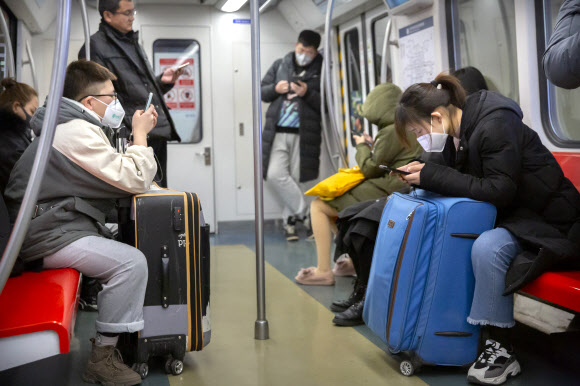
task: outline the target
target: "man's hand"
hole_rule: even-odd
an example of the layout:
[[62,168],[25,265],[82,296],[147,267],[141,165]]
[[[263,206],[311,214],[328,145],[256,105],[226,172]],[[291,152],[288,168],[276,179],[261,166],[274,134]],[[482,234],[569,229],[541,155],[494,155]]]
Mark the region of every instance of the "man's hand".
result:
[[390,175],[396,175],[399,179],[408,184],[420,186],[420,172],[425,165],[426,164],[415,161],[412,162],[397,169],[405,171],[412,173],[408,175],[404,175],[397,173],[391,172]]
[[289,92],[289,82],[285,80],[282,80],[277,83],[275,87],[275,91],[279,94],[285,94]]
[[153,130],[157,123],[158,114],[152,104],[147,111],[137,110],[133,116],[132,124],[133,126],[133,144],[136,145],[147,146],[147,134]]
[[306,94],[307,90],[307,84],[301,81],[298,81],[298,84],[297,84],[293,82],[290,85],[291,89],[297,96],[302,97]]
[[178,78],[184,73],[184,68],[182,68],[177,70],[174,68],[170,67],[165,70],[161,78],[161,82],[167,84],[171,84],[175,83]]

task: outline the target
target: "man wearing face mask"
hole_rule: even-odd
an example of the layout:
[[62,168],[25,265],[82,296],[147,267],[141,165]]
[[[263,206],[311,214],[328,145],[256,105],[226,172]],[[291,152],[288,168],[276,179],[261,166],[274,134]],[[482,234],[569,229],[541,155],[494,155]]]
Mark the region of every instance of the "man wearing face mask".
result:
[[[149,136],[149,143],[158,159],[161,167],[155,180],[163,187],[167,186],[166,168],[167,158],[167,141],[174,140],[181,141],[164,100],[163,95],[172,89],[179,76],[183,74],[184,69],[169,68],[156,77],[143,49],[139,44],[139,31],[132,31],[136,13],[135,5],[132,0],[99,0],[99,11],[102,18],[98,31],[91,36],[90,60],[99,63],[118,77],[113,82],[119,100],[123,105],[127,113],[123,121],[126,127],[131,128],[131,118],[138,109],[144,108],[150,92],[153,93],[152,103],[159,115],[157,125]],[[82,60],[86,57],[84,44],[77,57]]]
[[[148,147],[147,136],[156,125],[158,115],[152,105],[147,111],[137,110],[132,117],[133,142],[123,155],[115,151],[110,135],[110,128],[120,126],[124,116],[123,108],[117,99],[113,82],[117,78],[110,71],[96,63],[82,60],[71,63],[67,68],[63,92],[52,149],[34,213],[19,256],[26,265],[38,265],[44,269],[74,268],[86,276],[96,278],[104,286],[98,297],[97,333],[92,345],[92,351],[83,379],[90,383],[134,385],[141,382],[140,376],[125,365],[115,347],[120,333],[140,331],[144,327],[143,304],[148,275],[145,256],[136,248],[113,240],[110,232],[105,225],[105,215],[114,208],[117,199],[145,192],[149,189],[157,169],[152,149]],[[5,192],[6,201],[11,221],[15,221],[31,172],[39,141],[33,141],[15,165]],[[47,111],[41,106],[31,120],[31,127],[39,134]]]
[[296,221],[305,220],[307,231],[311,236],[310,224],[307,215],[310,203],[303,194],[309,186],[308,182],[318,178],[321,139],[320,86],[320,76],[323,57],[317,51],[321,38],[317,31],[305,30],[300,33],[294,50],[281,59],[276,60],[263,79],[261,85],[262,102],[271,103],[266,114],[266,121],[263,132],[263,176],[270,184],[276,193],[283,210],[285,236],[288,241],[297,241],[298,237],[295,228]]

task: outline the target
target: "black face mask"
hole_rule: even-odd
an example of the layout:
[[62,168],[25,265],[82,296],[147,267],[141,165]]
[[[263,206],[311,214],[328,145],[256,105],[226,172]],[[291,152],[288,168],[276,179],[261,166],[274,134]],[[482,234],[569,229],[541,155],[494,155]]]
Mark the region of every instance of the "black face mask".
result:
[[30,126],[30,121],[31,123],[32,116],[28,114],[26,110],[21,106],[21,108],[24,113],[26,118],[25,119],[26,123],[27,121],[28,126]]

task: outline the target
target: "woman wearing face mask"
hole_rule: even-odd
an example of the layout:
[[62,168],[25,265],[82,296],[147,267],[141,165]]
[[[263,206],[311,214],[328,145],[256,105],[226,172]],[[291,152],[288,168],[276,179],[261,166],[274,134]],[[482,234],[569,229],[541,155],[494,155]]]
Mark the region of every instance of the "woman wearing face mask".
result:
[[3,90],[0,94],[0,155],[0,193],[3,194],[12,169],[24,151],[31,142],[31,136],[29,123],[31,118],[38,106],[38,94],[34,89],[26,84],[17,82],[11,78],[5,78],[0,83],[2,86]]
[[[413,174],[398,177],[409,184],[447,196],[461,196],[492,203],[497,207],[498,215],[495,229],[483,233],[474,243],[471,255],[475,280],[475,290],[468,323],[484,326],[484,334],[495,339],[488,339],[482,353],[469,370],[468,380],[484,384],[501,384],[510,376],[521,372],[510,346],[508,331],[515,323],[513,316],[513,293],[548,269],[577,269],[580,265],[580,195],[571,182],[566,178],[554,157],[541,142],[537,134],[522,122],[523,113],[516,102],[497,93],[483,90],[467,96],[456,78],[450,75],[440,74],[431,82],[411,85],[403,94],[395,111],[395,127],[400,141],[406,144],[408,131],[414,133],[422,147],[429,152],[444,152],[449,165],[413,162],[401,168]],[[457,146],[446,146],[447,135],[459,139]]]

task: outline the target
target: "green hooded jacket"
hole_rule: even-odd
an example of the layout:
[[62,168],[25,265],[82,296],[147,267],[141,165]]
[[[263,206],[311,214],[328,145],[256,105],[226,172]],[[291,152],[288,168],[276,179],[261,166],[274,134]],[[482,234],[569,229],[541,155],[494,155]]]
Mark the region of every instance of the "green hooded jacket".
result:
[[395,84],[385,83],[377,86],[369,93],[362,107],[362,116],[371,123],[377,125],[380,129],[374,140],[374,145],[371,149],[365,142],[357,145],[356,161],[366,179],[363,182],[341,196],[326,202],[332,207],[340,211],[353,204],[367,200],[376,199],[407,188],[407,185],[394,176],[389,176],[386,171],[377,166],[386,165],[397,168],[405,165],[421,155],[422,149],[412,132],[408,134],[410,148],[404,148],[397,138],[394,126],[394,114],[397,103],[402,92]]

